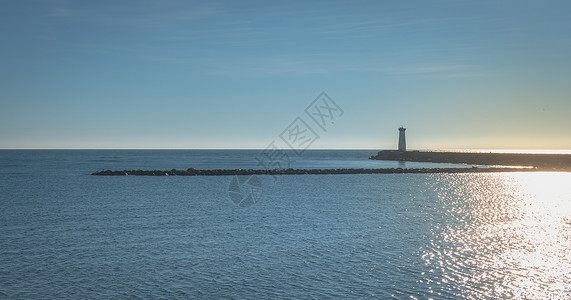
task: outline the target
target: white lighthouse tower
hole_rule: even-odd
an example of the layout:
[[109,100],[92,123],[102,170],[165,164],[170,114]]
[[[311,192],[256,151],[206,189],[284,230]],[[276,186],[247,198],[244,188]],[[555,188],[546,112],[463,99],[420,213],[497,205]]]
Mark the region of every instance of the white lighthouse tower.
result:
[[406,127],[405,129],[402,125],[398,130],[399,130],[399,138],[398,147],[398,151],[402,152],[406,152],[406,144],[405,133]]

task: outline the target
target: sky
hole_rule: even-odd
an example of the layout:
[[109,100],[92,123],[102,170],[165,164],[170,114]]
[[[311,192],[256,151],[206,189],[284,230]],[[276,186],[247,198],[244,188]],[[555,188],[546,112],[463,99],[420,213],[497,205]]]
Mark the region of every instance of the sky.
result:
[[[391,149],[397,148],[398,126],[406,126],[408,149],[571,149],[571,2],[564,1],[220,1],[137,0],[132,1],[0,0],[0,148],[80,149],[137,148],[158,149],[265,148],[273,142],[280,148],[288,147],[280,136],[299,117],[314,129],[318,138],[310,146],[316,149],[336,148]],[[312,122],[305,110],[324,91],[343,112],[324,131]]]

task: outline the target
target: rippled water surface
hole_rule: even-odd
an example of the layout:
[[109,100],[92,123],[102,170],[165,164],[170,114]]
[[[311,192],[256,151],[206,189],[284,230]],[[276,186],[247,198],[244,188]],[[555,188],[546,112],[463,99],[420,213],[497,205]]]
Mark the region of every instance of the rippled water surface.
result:
[[[251,206],[239,207],[229,197],[230,177],[100,177],[87,174],[101,169],[252,168],[254,151],[0,151],[0,298],[52,299],[111,298],[228,298],[243,299],[278,298],[399,298],[470,299],[497,298],[566,299],[571,291],[571,173],[416,174],[260,176],[259,200]],[[296,167],[399,167],[397,163],[366,161],[375,151],[318,151],[298,160]]]

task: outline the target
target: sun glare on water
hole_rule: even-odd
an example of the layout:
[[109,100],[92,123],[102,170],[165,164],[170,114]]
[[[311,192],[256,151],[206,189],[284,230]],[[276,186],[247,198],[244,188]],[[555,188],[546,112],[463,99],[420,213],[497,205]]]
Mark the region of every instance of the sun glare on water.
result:
[[444,230],[434,236],[434,247],[425,251],[423,256],[427,265],[434,266],[434,273],[439,275],[440,284],[455,282],[461,286],[460,290],[441,291],[462,298],[490,298],[563,299],[571,293],[571,173],[544,173],[484,174],[460,176],[444,176],[435,190],[442,205],[443,213],[453,217],[456,222],[449,222]]

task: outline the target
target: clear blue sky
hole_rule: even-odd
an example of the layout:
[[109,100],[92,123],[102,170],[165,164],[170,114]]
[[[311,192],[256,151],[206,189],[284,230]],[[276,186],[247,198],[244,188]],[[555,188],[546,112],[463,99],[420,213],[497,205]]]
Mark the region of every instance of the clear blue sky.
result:
[[408,148],[425,149],[493,148],[516,149],[571,149],[571,2],[565,1],[167,1],[107,1],[24,0],[0,2],[0,148],[264,148],[292,122],[318,94],[324,91],[346,112],[311,148],[396,148],[399,125],[407,126]]

